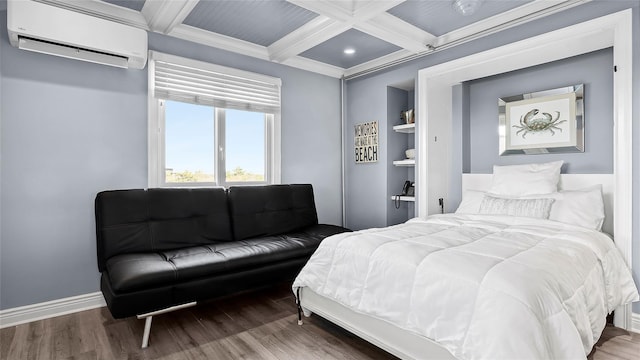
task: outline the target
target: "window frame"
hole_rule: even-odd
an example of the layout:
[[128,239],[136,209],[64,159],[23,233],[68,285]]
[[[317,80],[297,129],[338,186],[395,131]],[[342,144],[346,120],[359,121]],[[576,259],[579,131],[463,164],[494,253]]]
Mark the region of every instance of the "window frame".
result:
[[[166,54],[150,51],[148,68],[148,188],[167,187],[217,187],[261,185],[281,183],[281,138],[280,111],[269,112],[264,110],[265,118],[265,181],[227,182],[225,164],[226,157],[225,138],[225,113],[227,109],[208,104],[199,104],[195,102],[178,99],[167,99],[155,97],[155,60],[159,58],[163,60],[213,71],[224,72],[237,76],[242,76],[249,80],[264,80],[267,76],[244,71]],[[166,183],[166,164],[165,160],[166,152],[165,104],[167,100],[210,106],[214,109],[214,132],[213,137],[215,153],[214,164],[214,176],[217,182],[194,182]]]

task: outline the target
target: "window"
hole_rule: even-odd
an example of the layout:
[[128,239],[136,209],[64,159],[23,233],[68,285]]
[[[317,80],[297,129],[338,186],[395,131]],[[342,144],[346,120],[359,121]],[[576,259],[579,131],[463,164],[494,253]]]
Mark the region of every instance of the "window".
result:
[[278,183],[280,178],[279,164],[280,154],[279,133],[280,79],[159,53],[151,52],[149,67],[149,187],[184,186],[223,186],[245,184],[265,184]]

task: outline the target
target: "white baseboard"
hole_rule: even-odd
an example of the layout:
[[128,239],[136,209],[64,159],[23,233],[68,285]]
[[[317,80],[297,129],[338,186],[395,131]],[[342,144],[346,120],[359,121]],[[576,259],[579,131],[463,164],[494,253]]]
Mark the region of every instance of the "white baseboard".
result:
[[636,333],[640,333],[640,313],[632,313],[632,318],[631,331],[632,331]]
[[35,321],[87,310],[106,306],[106,303],[101,292],[95,292],[93,293],[85,294],[41,303],[13,308],[4,310],[0,310],[0,328],[8,327]]

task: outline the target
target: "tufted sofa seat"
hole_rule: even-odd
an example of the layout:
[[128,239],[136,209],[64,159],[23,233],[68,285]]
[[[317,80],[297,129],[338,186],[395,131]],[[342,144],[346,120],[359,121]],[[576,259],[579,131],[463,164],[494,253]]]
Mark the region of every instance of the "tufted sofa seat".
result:
[[97,194],[95,201],[98,267],[101,272],[101,289],[110,310],[115,319],[152,312],[178,305],[293,279],[323,239],[328,236],[350,230],[339,226],[318,224],[312,186],[307,184],[295,185],[280,185],[199,189],[141,189],[104,191]]

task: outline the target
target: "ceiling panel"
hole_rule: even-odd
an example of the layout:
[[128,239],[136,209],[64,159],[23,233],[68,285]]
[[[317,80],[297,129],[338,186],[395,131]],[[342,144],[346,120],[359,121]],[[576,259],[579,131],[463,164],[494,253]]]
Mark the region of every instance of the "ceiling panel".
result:
[[240,0],[238,1],[200,1],[184,21],[184,24],[221,34],[264,46],[268,46],[319,15],[283,0]]
[[440,36],[456,29],[466,26],[483,19],[491,17],[500,13],[523,5],[533,0],[487,0],[483,1],[477,11],[473,14],[468,16],[464,16],[455,11],[452,5],[454,1],[434,1],[408,0],[387,11],[389,13],[417,27],[434,35]]
[[[349,68],[374,59],[391,53],[402,49],[401,48],[369,35],[354,29],[351,29],[300,54],[301,56],[343,68]],[[349,55],[344,54],[345,48],[352,48],[356,51],[355,54]]]
[[[36,0],[54,4],[100,17],[143,28],[245,55],[256,57],[335,77],[356,73],[409,59],[416,55],[423,56],[431,54],[426,44],[461,44],[473,38],[469,34],[483,36],[514,27],[520,23],[570,9],[592,1],[606,2],[611,0],[469,0],[481,2],[474,15],[464,16],[453,9],[453,0],[145,0],[78,0]],[[354,48],[355,54],[343,54],[346,47]],[[0,10],[7,1],[0,0]],[[637,0],[616,0],[630,3]],[[456,32],[461,28],[466,28],[465,32]]]
[[138,11],[141,11],[144,5],[145,1],[146,0],[103,0],[103,1],[116,5]]

